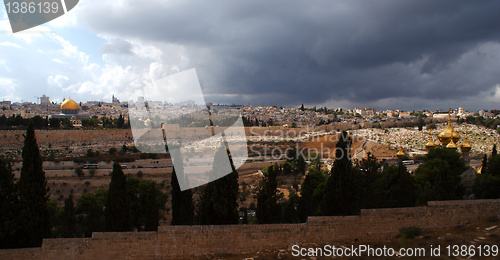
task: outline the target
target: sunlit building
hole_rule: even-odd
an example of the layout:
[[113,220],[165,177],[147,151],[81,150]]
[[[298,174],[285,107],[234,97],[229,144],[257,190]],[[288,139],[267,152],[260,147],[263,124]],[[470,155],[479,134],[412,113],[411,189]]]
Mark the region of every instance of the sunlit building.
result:
[[68,118],[73,126],[76,127],[81,127],[82,125],[82,119],[86,119],[90,117],[87,115],[83,115],[79,114],[79,106],[74,100],[70,99],[65,99],[62,103],[60,107],[61,109],[61,113],[59,114],[54,114],[50,115],[50,118],[54,118],[63,119]]

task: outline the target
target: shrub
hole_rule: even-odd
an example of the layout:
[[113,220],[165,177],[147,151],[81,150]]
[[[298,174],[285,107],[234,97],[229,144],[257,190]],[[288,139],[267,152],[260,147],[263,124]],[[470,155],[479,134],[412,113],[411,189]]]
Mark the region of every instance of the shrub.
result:
[[421,228],[417,227],[404,227],[406,228],[401,228],[399,232],[398,237],[405,239],[412,239],[421,235],[422,233],[422,232]]
[[113,147],[109,149],[108,152],[109,154],[113,154],[117,152],[117,149]]
[[81,167],[77,167],[75,170],[75,174],[76,173],[78,177],[82,177],[84,175],[83,171]]

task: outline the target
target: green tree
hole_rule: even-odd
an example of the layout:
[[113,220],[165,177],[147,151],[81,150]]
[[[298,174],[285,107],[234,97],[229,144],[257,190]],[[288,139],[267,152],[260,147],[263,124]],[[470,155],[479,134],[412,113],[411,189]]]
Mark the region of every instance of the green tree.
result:
[[[165,205],[167,201],[167,195],[161,191],[157,185],[153,181],[149,180],[144,180],[139,178],[133,177],[129,177],[126,179],[127,183],[127,188],[130,200],[131,216],[131,221],[132,225],[136,230],[140,231],[145,229],[146,223],[148,221],[149,228],[154,225],[148,218],[148,214],[153,213],[153,207],[147,205],[153,205],[153,199],[156,206],[157,211],[165,209]],[[155,189],[154,194],[154,198],[150,198],[151,188],[152,187]]]
[[300,174],[304,175],[306,170],[306,164],[305,159],[302,153],[299,153],[295,162],[296,170],[296,174]]
[[498,154],[497,151],[496,144],[494,144],[492,150],[492,155],[491,156],[493,157],[497,155]]
[[157,198],[156,190],[157,192],[156,186],[154,182],[152,182],[149,186],[148,193],[146,199],[146,204],[145,219],[144,230],[147,231],[158,231],[159,221],[159,209],[157,203],[156,196]]
[[244,215],[242,220],[242,224],[248,224],[248,209],[246,207],[243,209],[243,213]]
[[326,184],[324,197],[321,208],[323,215],[353,215],[359,213],[359,204],[358,189],[356,181],[358,173],[353,167],[350,158],[350,149],[352,141],[347,132],[343,131],[336,146],[336,159]]
[[116,124],[118,128],[123,128],[125,124],[124,121],[124,116],[123,118],[122,114],[120,114],[117,120]]
[[37,115],[31,118],[32,122],[33,120],[34,128],[35,128],[39,129],[45,127],[46,127],[46,125],[43,118],[41,116]]
[[50,118],[49,121],[49,126],[52,128],[59,128],[61,124],[61,120],[57,118]]
[[17,185],[16,187],[14,175],[12,172],[10,164],[0,157],[0,249],[9,248],[14,248],[19,246],[18,242],[19,240],[19,223],[17,219],[19,211]]
[[64,127],[67,128],[73,128],[73,126],[69,118],[63,118],[61,122]]
[[53,227],[52,232],[52,237],[61,237],[61,229],[62,231],[61,219],[63,210],[60,206],[59,208],[59,203],[56,199],[52,199],[48,201],[47,206],[49,214],[50,226]]
[[380,174],[379,170],[382,165],[372,153],[368,153],[366,158],[361,159],[356,166],[359,171],[361,175],[360,184],[360,207],[366,209],[373,208],[377,207],[377,200],[375,194],[375,190],[376,188],[375,183]]
[[[190,189],[188,190],[181,191],[175,170],[173,169],[171,177],[171,181],[172,209],[172,218],[171,225],[192,225],[194,218],[194,206],[192,198],[192,193]],[[179,175],[183,176],[182,174]]]
[[[238,173],[235,169],[231,157],[230,162],[232,170],[230,174],[216,180],[212,181],[206,185],[201,195],[198,216],[200,224],[205,225],[237,224],[239,219],[238,214],[238,193],[239,189],[238,178]],[[221,146],[215,153],[215,162],[223,162],[229,154],[225,147]],[[224,170],[223,165],[219,165],[215,163],[212,168],[213,173]],[[215,176],[212,173],[211,176]]]
[[412,178],[404,165],[400,164],[399,166],[385,166],[383,171],[379,175],[374,184],[374,193],[372,196],[375,198],[373,208],[383,208],[406,207],[410,207],[415,205],[415,193]]
[[126,178],[120,165],[118,162],[115,162],[113,166],[113,170],[111,174],[111,180],[109,187],[108,196],[105,209],[105,219],[106,231],[114,232],[129,231],[131,230],[131,217],[130,200],[127,188],[127,183]]
[[111,147],[108,151],[109,154],[112,155],[116,153],[117,151],[117,149],[113,147]]
[[277,165],[270,165],[263,169],[264,178],[260,184],[260,188],[257,194],[257,203],[256,216],[259,223],[264,224],[275,223],[279,222],[280,218],[280,209],[277,203],[277,179],[278,169]]
[[292,171],[292,167],[291,163],[287,162],[283,162],[285,163],[282,163],[282,167],[283,175],[288,176],[286,175],[290,175]]
[[425,205],[426,202],[432,200],[449,200],[462,199],[464,193],[464,189],[461,183],[461,175],[466,169],[465,163],[458,152],[454,150],[439,148],[430,150],[423,164],[418,167],[415,173],[415,182],[417,189],[417,205]]
[[497,154],[491,157],[485,168],[484,167],[482,173],[475,178],[474,191],[476,198],[481,199],[495,199],[500,198],[500,189],[497,187],[500,187],[500,155]]
[[68,198],[64,200],[64,206],[61,219],[61,233],[62,237],[75,237],[76,235],[77,222],[76,221],[76,214],[72,195],[71,193]]
[[87,157],[93,157],[97,155],[93,152],[93,150],[92,149],[88,149],[86,155],[87,153]]
[[104,189],[99,189],[94,193],[86,193],[81,195],[78,199],[76,204],[76,208],[78,227],[78,233],[86,237],[91,237],[92,232],[100,232],[105,231],[105,227],[104,208],[107,200],[108,194],[108,190]]
[[83,169],[80,167],[76,167],[78,168],[74,168],[76,169],[74,170],[76,174],[79,178],[83,177],[84,175]]
[[[322,183],[326,184],[326,179],[322,171],[310,170],[301,185],[301,195],[298,201],[298,214],[300,222],[306,222],[308,216],[314,216],[319,214],[319,206],[323,198],[318,196],[314,196],[315,190],[318,194],[318,188]],[[324,184],[322,188],[324,189]]]
[[19,215],[19,222],[21,225],[21,234],[20,243],[22,247],[40,247],[44,237],[49,237],[51,228],[47,206],[49,189],[46,186],[46,181],[45,174],[42,168],[42,162],[37,143],[33,125],[30,121],[26,134],[22,154],[23,161],[19,184],[19,201],[21,208]]
[[481,166],[481,174],[485,173],[487,168],[488,162],[488,158],[487,154],[484,154]]
[[285,223],[296,223],[300,222],[299,215],[298,216],[299,197],[296,192],[292,189],[289,189],[289,199],[285,202],[283,206],[282,221]]

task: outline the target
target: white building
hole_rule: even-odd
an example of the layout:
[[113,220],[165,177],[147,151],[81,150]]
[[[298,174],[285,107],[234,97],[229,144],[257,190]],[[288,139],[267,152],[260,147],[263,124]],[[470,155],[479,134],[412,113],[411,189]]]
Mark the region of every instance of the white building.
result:
[[48,97],[44,94],[41,98],[40,96],[40,105],[49,105],[50,103],[50,98]]

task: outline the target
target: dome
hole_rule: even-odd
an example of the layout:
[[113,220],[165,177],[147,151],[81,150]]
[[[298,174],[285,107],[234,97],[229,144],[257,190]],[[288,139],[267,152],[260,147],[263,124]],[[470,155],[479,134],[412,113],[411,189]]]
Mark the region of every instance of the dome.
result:
[[397,158],[402,158],[406,155],[405,154],[401,149],[397,152],[397,155],[396,153]]
[[451,118],[450,118],[446,127],[438,136],[439,141],[440,141],[443,146],[447,146],[451,139],[455,143],[457,143],[460,138],[460,137],[459,133],[455,131],[451,125]]
[[453,140],[454,139],[450,139],[448,144],[446,146],[447,149],[457,149],[457,146]]
[[432,139],[430,140],[428,140],[430,141],[426,143],[425,146],[426,149],[432,149],[436,147],[436,145],[433,141]]
[[466,140],[465,140],[460,147],[462,152],[469,152],[471,149],[471,144]]
[[78,104],[73,100],[71,99],[65,99],[61,105],[61,110],[78,110],[79,108]]

